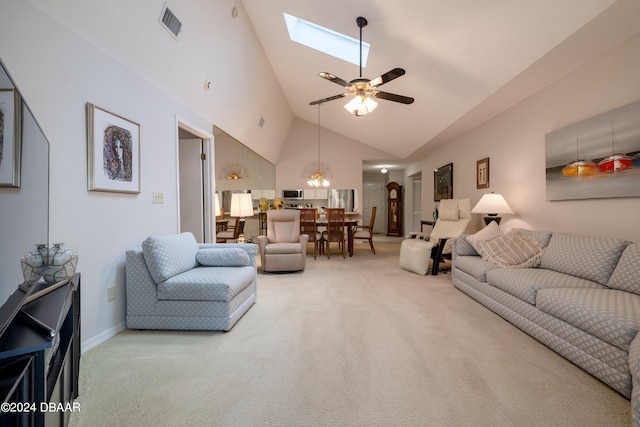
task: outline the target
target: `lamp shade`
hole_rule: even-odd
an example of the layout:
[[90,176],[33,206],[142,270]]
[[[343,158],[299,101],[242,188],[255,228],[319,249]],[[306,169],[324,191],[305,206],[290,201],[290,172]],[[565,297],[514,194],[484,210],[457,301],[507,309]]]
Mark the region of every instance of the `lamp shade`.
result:
[[219,196],[216,192],[215,194],[214,205],[214,209],[215,215],[216,217],[221,215],[221,208]]
[[474,207],[471,211],[473,213],[496,214],[513,214],[512,210],[507,203],[502,195],[493,193],[485,194]]
[[251,194],[247,193],[232,193],[230,215],[234,217],[248,217],[253,216],[253,207],[252,203]]

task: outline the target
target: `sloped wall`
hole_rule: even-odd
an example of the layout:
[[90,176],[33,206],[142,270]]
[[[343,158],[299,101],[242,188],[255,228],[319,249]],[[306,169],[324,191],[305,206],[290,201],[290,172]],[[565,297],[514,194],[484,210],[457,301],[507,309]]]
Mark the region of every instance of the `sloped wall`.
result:
[[[470,197],[474,205],[485,192],[502,193],[516,214],[505,216],[502,224],[506,227],[516,226],[598,236],[605,236],[640,241],[640,229],[636,218],[640,210],[640,198],[593,199],[589,200],[546,201],[545,185],[545,133],[627,104],[640,99],[640,35],[636,35],[575,70],[566,76],[460,138],[444,144],[430,155],[407,170],[407,176],[421,169],[423,180],[423,218],[433,211],[433,169],[450,162],[454,163],[454,198]],[[490,189],[476,190],[476,160],[490,157]],[[477,228],[484,226],[480,215],[475,215],[474,221]]]

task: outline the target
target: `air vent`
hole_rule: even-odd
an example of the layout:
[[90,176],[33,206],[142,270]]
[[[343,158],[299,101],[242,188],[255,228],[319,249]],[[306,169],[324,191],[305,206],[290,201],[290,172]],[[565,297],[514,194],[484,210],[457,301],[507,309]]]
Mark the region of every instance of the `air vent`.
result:
[[181,30],[182,24],[169,8],[165,6],[163,9],[160,19],[160,22],[173,36],[177,38]]

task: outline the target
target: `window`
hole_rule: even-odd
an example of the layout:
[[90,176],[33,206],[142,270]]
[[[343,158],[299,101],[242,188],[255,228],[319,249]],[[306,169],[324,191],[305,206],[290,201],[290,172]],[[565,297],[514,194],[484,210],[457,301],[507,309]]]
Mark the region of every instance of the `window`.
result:
[[[291,40],[306,46],[338,58],[356,65],[360,65],[360,41],[356,39],[323,27],[288,14],[283,13],[289,34]],[[370,44],[362,42],[362,68],[366,67],[367,60]]]

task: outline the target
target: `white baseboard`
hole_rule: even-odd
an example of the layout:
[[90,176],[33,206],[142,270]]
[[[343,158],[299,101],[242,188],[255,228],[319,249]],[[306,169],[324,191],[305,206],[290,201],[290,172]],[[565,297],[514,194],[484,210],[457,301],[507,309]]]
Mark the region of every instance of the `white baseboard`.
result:
[[93,348],[104,342],[126,329],[126,322],[121,322],[121,323],[85,341],[81,341],[81,353],[83,354]]

